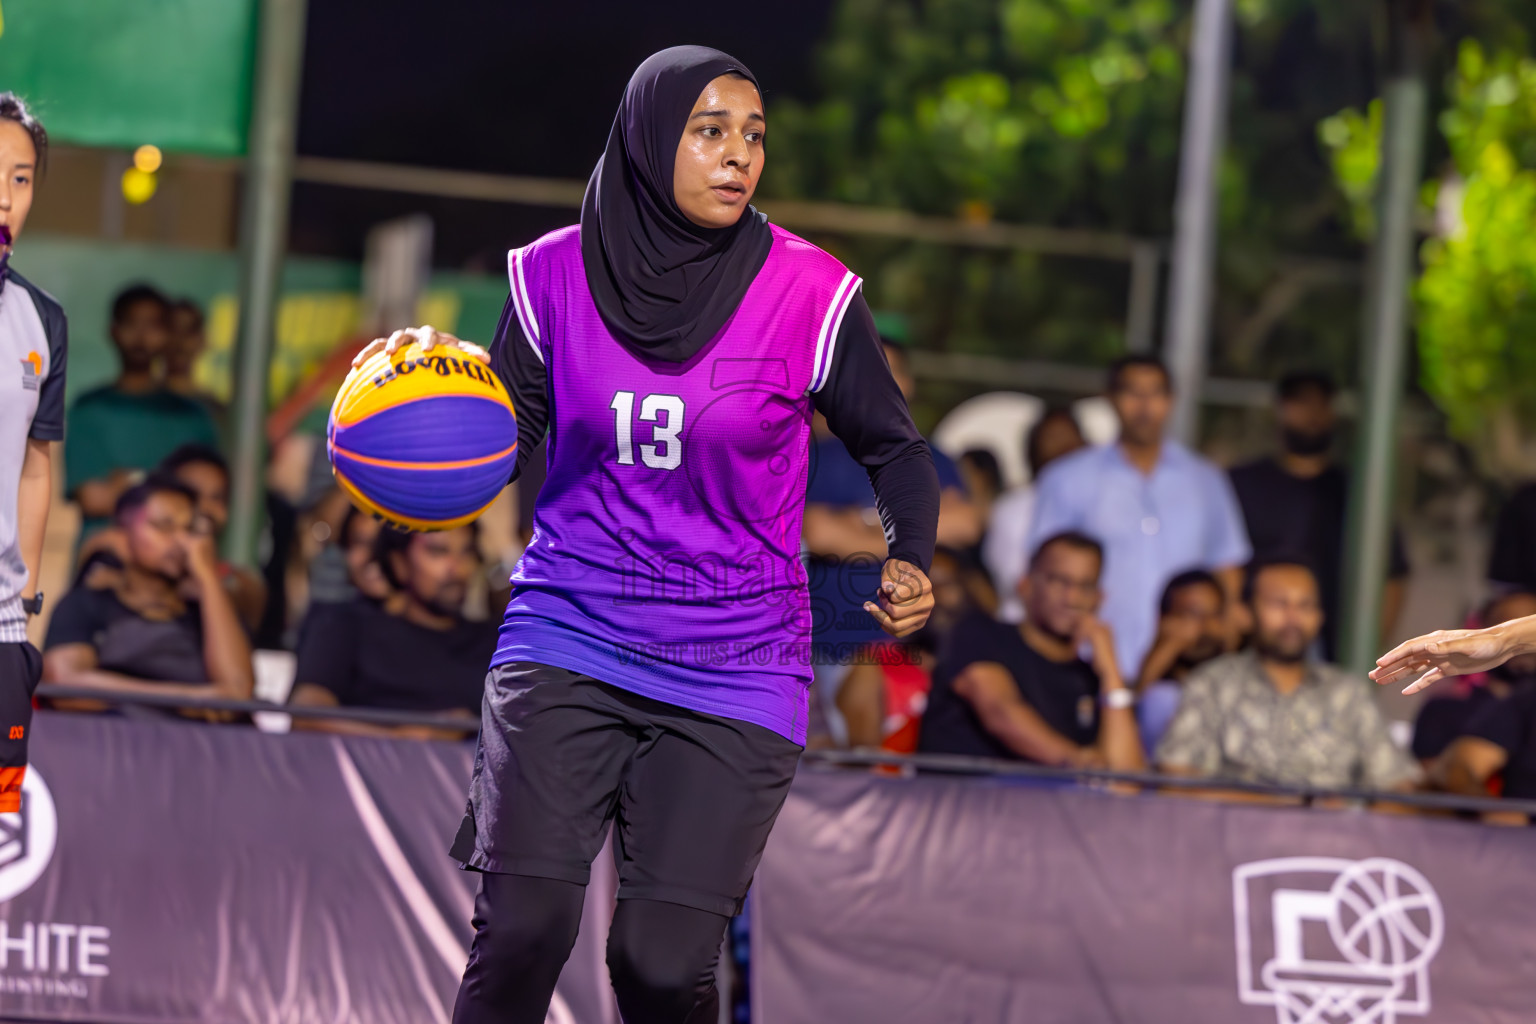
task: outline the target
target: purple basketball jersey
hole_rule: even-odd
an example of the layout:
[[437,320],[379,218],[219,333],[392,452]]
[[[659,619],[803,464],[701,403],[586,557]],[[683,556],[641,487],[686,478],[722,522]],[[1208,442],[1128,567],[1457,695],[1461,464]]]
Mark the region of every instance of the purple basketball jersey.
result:
[[776,226],[770,254],[733,317],[707,347],[683,364],[646,359],[617,341],[602,322],[585,283],[578,228],[573,225],[508,254],[511,293],[522,331],[547,367],[553,426],[548,439],[548,475],[534,512],[534,536],[512,578],[513,589],[493,664],[527,660],[578,671],[615,686],[696,711],[753,722],[800,743],[805,742],[810,664],[810,624],[805,572],[799,554],[808,462],[812,394],[826,383],[839,326],[861,282],[829,254]]

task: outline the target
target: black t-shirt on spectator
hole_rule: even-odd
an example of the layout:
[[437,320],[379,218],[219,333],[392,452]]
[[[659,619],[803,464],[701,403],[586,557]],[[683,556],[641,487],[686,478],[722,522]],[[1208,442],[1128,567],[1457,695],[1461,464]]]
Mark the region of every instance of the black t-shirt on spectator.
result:
[[1479,686],[1464,695],[1437,697],[1425,702],[1416,718],[1411,748],[1413,756],[1421,760],[1429,760],[1440,756],[1454,740],[1465,734],[1468,724],[1481,709],[1498,699],[1485,687]]
[[1503,796],[1515,799],[1536,799],[1536,687],[1525,686],[1506,698],[1487,702],[1468,722],[1464,735],[1485,740],[1498,746],[1508,753],[1508,761],[1503,772]]
[[1524,590],[1536,592],[1536,483],[1522,486],[1510,497],[1501,510],[1496,525],[1490,556],[1488,575],[1490,580],[1519,587]]
[[46,649],[68,644],[86,644],[95,648],[98,668],[153,682],[210,683],[203,657],[203,633],[198,605],[190,601],[182,615],[168,621],[148,620],[123,604],[112,589],[92,589],[81,586],[67,593],[52,614],[45,642]]
[[296,684],[314,684],[330,691],[342,706],[428,712],[462,709],[479,712],[484,681],[497,641],[497,624],[461,620],[448,631],[433,630],[390,614],[366,599],[311,607],[298,643]]
[[1098,697],[1101,684],[1089,665],[1076,659],[1061,664],[1043,657],[1025,642],[1017,626],[996,621],[982,614],[973,614],[956,625],[942,650],[920,729],[918,751],[924,753],[939,753],[1020,760],[1024,759],[986,731],[970,703],[954,691],[953,679],[968,666],[980,662],[998,662],[1010,673],[1023,700],[1033,708],[1051,728],[1079,746],[1091,745],[1097,740],[1099,720]]
[[[1335,661],[1343,595],[1343,552],[1349,482],[1345,470],[1333,464],[1314,478],[1299,478],[1289,473],[1272,457],[1234,468],[1229,475],[1243,512],[1256,563],[1274,557],[1307,557],[1318,582],[1325,618],[1321,636],[1324,660]],[[1401,534],[1395,527],[1391,535],[1389,578],[1398,579],[1407,576],[1409,568]]]

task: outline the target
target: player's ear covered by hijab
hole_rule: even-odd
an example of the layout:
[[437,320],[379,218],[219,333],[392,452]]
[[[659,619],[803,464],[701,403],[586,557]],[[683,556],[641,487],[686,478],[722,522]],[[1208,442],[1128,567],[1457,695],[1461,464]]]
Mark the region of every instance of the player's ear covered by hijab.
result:
[[708,229],[689,222],[676,203],[672,187],[676,152],[693,106],[708,82],[733,71],[758,84],[743,63],[720,51],[700,46],[680,46],[657,52],[639,66],[629,82],[601,158],[589,181],[581,212],[581,246],[589,290],[605,326],[630,349],[651,358],[683,363],[701,350],[734,313],[768,255],[772,240],[766,217],[749,205],[733,227]]

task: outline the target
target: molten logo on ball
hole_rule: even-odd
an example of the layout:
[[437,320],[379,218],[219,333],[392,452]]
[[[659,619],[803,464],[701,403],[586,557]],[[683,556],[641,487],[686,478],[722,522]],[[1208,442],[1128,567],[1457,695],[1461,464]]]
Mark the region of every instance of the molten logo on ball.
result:
[[1428,967],[1444,938],[1444,915],[1438,896],[1422,873],[1401,862],[1381,857],[1357,861],[1319,857],[1295,857],[1255,862],[1238,867],[1233,877],[1239,995],[1244,1004],[1275,1006],[1277,1024],[1393,1024],[1398,1014],[1425,1015],[1430,1009]]

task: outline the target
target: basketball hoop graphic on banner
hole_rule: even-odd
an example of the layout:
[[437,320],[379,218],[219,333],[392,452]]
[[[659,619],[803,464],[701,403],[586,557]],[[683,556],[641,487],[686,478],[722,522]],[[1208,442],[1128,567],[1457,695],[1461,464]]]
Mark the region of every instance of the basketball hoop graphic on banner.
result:
[[1431,1010],[1428,967],[1444,938],[1444,916],[1439,898],[1425,877],[1413,867],[1389,858],[1357,860],[1296,856],[1240,865],[1233,874],[1239,997],[1243,1004],[1275,1006],[1277,1024],[1394,1024],[1399,1014],[1423,1016]]

